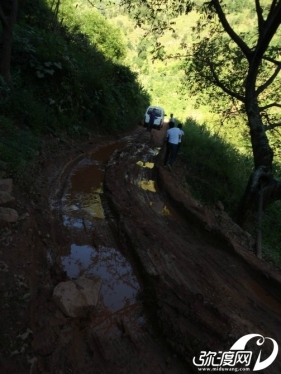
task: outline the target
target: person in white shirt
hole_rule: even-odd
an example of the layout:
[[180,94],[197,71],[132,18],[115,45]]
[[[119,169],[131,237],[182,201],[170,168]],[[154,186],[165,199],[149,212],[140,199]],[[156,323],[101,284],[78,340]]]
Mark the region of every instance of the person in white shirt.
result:
[[164,166],[168,166],[171,171],[172,167],[177,155],[178,145],[180,138],[181,134],[181,130],[179,128],[175,127],[173,122],[169,122],[169,128],[166,133],[166,151],[164,159]]

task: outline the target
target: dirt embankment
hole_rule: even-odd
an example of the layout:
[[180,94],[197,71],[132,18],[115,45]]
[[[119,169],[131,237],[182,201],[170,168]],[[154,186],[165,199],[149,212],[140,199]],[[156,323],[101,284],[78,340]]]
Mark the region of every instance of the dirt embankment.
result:
[[[142,158],[139,145],[135,143],[129,151],[116,155],[113,165],[106,174],[106,185],[113,204],[119,213],[119,228],[127,237],[142,267],[146,282],[146,290],[154,301],[155,312],[161,328],[174,348],[190,363],[193,357],[203,350],[217,351],[230,348],[239,337],[252,333],[268,336],[280,342],[281,332],[279,328],[281,311],[280,273],[263,261],[259,261],[252,252],[253,241],[249,235],[232,222],[225,212],[218,208],[211,209],[200,205],[183,185],[183,165],[178,161],[172,173],[162,167],[163,151],[155,158],[156,166],[151,172],[151,179],[157,179],[162,194],[171,205],[171,214],[163,218],[153,214],[151,208],[154,197],[152,193],[135,188],[139,172],[131,159]],[[161,145],[162,139],[154,133],[150,146]],[[267,372],[277,373],[281,363],[279,359]],[[114,175],[127,175],[126,179],[119,179],[114,181]],[[146,143],[145,133],[137,139],[141,143]]]
[[[186,186],[184,165],[178,159],[172,172],[162,167],[164,130],[147,133],[140,127],[135,132],[124,138],[124,146],[113,153],[106,167],[104,190],[108,205],[115,219],[110,221],[110,226],[121,251],[129,257],[136,267],[143,283],[139,301],[149,313],[150,324],[137,334],[127,328],[125,319],[110,319],[110,331],[116,328],[120,333],[111,336],[97,330],[95,326],[95,316],[80,320],[68,318],[60,312],[52,300],[52,291],[58,283],[67,279],[67,275],[61,267],[60,252],[74,240],[73,232],[63,225],[61,215],[53,211],[50,202],[60,199],[70,174],[78,161],[110,140],[96,140],[68,150],[57,149],[59,157],[42,159],[42,171],[34,175],[34,182],[28,194],[24,194],[19,185],[15,186],[16,206],[21,218],[16,224],[3,225],[1,240],[1,318],[7,322],[1,326],[1,346],[0,365],[4,374],[38,373],[42,374],[89,373],[185,373],[198,372],[192,362],[193,357],[199,357],[201,351],[227,351],[241,337],[247,334],[257,334],[274,339],[281,344],[281,277],[277,270],[263,261],[257,260],[252,251],[253,242],[250,236],[233,223],[222,209],[205,207],[194,200]],[[273,364],[266,369],[266,373],[273,374],[281,372],[280,354]],[[93,231],[86,229],[82,236],[95,240]],[[265,347],[265,354],[270,354],[270,347]]]

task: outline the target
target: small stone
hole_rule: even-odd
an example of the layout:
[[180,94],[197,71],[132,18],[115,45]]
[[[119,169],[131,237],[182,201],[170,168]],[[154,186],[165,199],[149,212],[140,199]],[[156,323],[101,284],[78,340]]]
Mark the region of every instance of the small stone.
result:
[[0,160],[0,169],[2,170],[6,170],[8,167],[8,163],[4,161]]
[[18,214],[15,210],[10,208],[0,207],[0,221],[9,222],[16,222],[18,219]]
[[222,202],[221,201],[217,201],[216,204],[216,206],[219,210],[224,211],[224,206]]
[[204,228],[206,229],[204,230],[208,230],[206,231],[210,232],[212,231],[212,226],[210,224],[206,224]]
[[68,281],[59,283],[55,288],[53,294],[53,299],[54,301],[64,314],[70,317],[82,317],[86,315],[90,308],[96,307],[98,300],[102,281],[100,277],[91,276],[90,278],[82,277],[77,279],[73,281]]
[[5,178],[7,179],[0,179],[0,191],[2,191],[10,193],[12,192],[13,180],[9,178]]
[[2,205],[11,203],[15,201],[15,199],[9,192],[3,191],[0,190],[0,204]]
[[24,220],[30,218],[30,214],[28,213],[23,213],[19,218],[19,220]]

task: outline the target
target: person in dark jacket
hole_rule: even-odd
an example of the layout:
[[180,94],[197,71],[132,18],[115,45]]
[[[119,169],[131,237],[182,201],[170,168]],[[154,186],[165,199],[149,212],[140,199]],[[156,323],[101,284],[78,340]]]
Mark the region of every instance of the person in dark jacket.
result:
[[154,108],[150,114],[149,123],[148,121],[147,131],[151,132],[151,131],[153,127],[154,121],[156,118],[156,109]]

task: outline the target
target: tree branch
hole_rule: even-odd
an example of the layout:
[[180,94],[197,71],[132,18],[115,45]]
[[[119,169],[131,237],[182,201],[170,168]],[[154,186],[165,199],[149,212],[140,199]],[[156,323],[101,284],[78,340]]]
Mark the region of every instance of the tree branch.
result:
[[110,5],[106,6],[105,6],[101,8],[95,5],[92,1],[88,0],[87,0],[91,6],[95,8],[100,11],[104,10],[105,9],[109,9],[115,7],[115,4]]
[[226,93],[231,96],[244,103],[245,101],[245,97],[241,95],[240,95],[235,92],[231,90],[222,83],[221,81],[218,77],[216,73],[212,64],[210,62],[209,66],[213,77],[215,81],[215,84],[219,87]]
[[0,19],[3,25],[6,27],[8,26],[8,22],[7,18],[4,13],[1,4],[0,7]]
[[260,34],[264,23],[263,15],[262,17],[263,10],[260,5],[260,0],[255,0],[256,7],[256,11],[258,19],[258,26],[259,32]]
[[273,12],[276,5],[276,2],[279,0],[273,0],[271,5],[270,12],[273,10]]
[[230,37],[237,45],[241,50],[243,52],[247,59],[249,59],[251,54],[251,50],[247,45],[235,32],[232,28],[228,22],[222,9],[219,1],[217,0],[211,0],[211,4],[215,9],[221,23],[224,29]]
[[11,0],[11,7],[10,14],[8,15],[5,14],[5,7],[3,11],[3,8],[1,4],[0,5],[0,20],[5,27],[13,27],[16,20],[18,8],[18,0]]
[[274,80],[279,73],[281,69],[281,63],[279,63],[279,65],[274,72],[270,78],[262,85],[256,90],[257,94],[257,96],[267,88]]
[[281,108],[281,104],[274,102],[275,103],[271,103],[263,107],[258,108],[260,109],[260,113],[261,112],[270,108],[275,107]]
[[274,0],[272,3],[268,16],[266,20],[263,25],[262,29],[260,30],[258,43],[256,47],[255,53],[253,57],[253,59],[261,59],[267,49],[270,42],[272,38],[275,34],[277,30],[280,25],[281,15],[281,1],[279,0]]
[[10,18],[10,25],[13,27],[16,21],[18,10],[18,0],[12,0],[12,8]]
[[265,130],[266,131],[272,130],[274,129],[281,126],[281,123],[271,123],[273,124],[265,125],[264,124]]
[[279,66],[281,63],[281,61],[278,61],[269,56],[264,55],[263,58],[265,60],[271,62],[276,65]]
[[[260,115],[265,118],[267,123],[269,124],[265,125],[264,126],[265,131],[273,130],[274,129],[278,127],[280,127],[281,123],[279,122],[271,123],[271,119],[267,112],[263,113]],[[280,107],[281,107],[281,105],[275,105]]]

